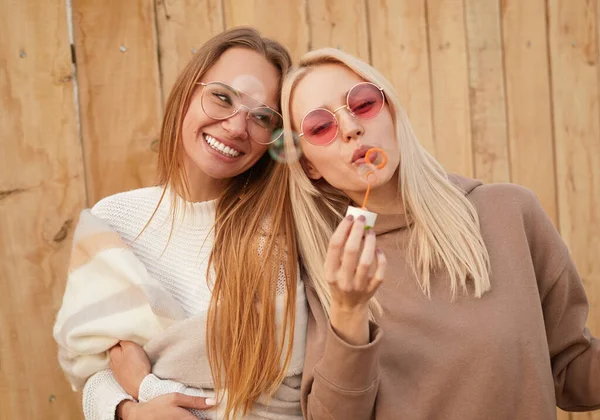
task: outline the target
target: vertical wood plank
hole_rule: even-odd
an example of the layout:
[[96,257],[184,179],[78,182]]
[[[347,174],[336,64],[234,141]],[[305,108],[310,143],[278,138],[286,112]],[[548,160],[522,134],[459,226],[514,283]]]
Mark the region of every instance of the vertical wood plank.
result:
[[544,208],[557,226],[558,220],[556,198],[556,184],[554,164],[552,118],[546,26],[546,9],[544,0],[502,0],[502,17],[506,88],[507,113],[511,175],[512,181],[532,189],[538,196]]
[[[585,286],[591,306],[588,324],[591,330],[596,336],[600,335],[600,261],[597,256],[600,245],[600,155],[599,59],[597,34],[598,16],[597,1],[581,0],[550,0],[548,4],[550,28],[550,45],[556,150],[559,220],[560,231],[569,247]],[[600,412],[590,413],[573,413],[571,419],[576,420],[600,420]]]
[[101,198],[114,193],[149,185],[154,180],[156,155],[151,149],[151,143],[159,137],[161,108],[161,96],[158,71],[154,7],[153,0],[111,0],[100,2],[89,0],[73,0],[73,12],[80,101],[81,126],[83,135],[89,205],[92,205]]
[[506,112],[502,50],[502,41],[500,23],[500,12],[498,0],[465,0],[469,59],[471,118],[474,155],[475,176],[486,182],[505,182],[510,180],[509,156],[508,152]]
[[430,74],[426,20],[426,7],[425,0],[402,1],[386,0],[368,0],[369,27],[370,31],[372,64],[390,80],[398,92],[419,140],[431,152],[435,154],[432,127],[432,112]]
[[436,158],[442,163],[447,171],[462,174],[470,177],[474,175],[470,116],[468,56],[467,52],[465,12],[463,0],[428,0],[427,5],[432,93],[434,146]]
[[309,50],[310,36],[307,19],[306,0],[291,0],[283,1],[261,0],[249,0],[242,2],[234,0],[223,0],[224,4],[225,24],[226,28],[243,25],[251,25],[260,30],[262,35],[269,37],[282,43],[289,49],[293,59],[296,60]]
[[156,6],[160,59],[161,81],[164,102],[168,96],[175,79],[199,47],[210,38],[224,30],[224,21],[222,13],[222,0],[156,0]]
[[369,51],[369,39],[366,4],[364,0],[308,0],[308,12],[311,35],[311,48],[332,47],[341,49],[360,58],[366,62],[370,62]]
[[0,301],[0,419],[50,419],[67,420],[81,417],[80,405],[77,394],[73,393],[58,365],[56,347],[52,335],[52,326],[62,297],[74,223],[85,201],[81,145],[78,137],[73,88],[73,76],[65,7],[65,2],[40,2],[32,0],[0,2],[0,145],[0,277],[2,284]]

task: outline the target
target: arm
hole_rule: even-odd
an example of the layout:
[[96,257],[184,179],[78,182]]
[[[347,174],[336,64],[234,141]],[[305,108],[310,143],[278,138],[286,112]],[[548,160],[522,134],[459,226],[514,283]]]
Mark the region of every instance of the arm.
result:
[[195,397],[207,397],[206,393],[201,389],[193,388],[172,380],[163,380],[151,373],[151,368],[149,359],[142,347],[132,342],[126,341],[122,341],[117,345],[110,349],[110,362],[111,372],[118,384],[125,390],[141,402],[147,402],[159,396],[173,393],[177,393]]
[[551,359],[557,403],[560,408],[569,411],[586,411],[600,408],[600,340],[593,337],[585,326],[589,307],[583,285],[571,258],[567,257],[566,263],[563,269],[553,282],[542,300],[542,304]]
[[124,401],[136,401],[123,390],[110,370],[103,370],[95,374],[88,379],[83,390],[83,411],[85,420],[114,420],[117,408],[120,403]]
[[201,390],[190,388],[172,381],[162,381],[153,375],[155,381],[144,381],[139,393],[145,392],[149,393],[144,397],[150,397],[154,400],[149,403],[143,403],[147,400],[142,400],[140,404],[120,386],[112,370],[104,370],[95,374],[87,381],[83,390],[83,411],[85,420],[114,420],[117,415],[125,420],[133,420],[140,419],[149,420],[153,419],[176,418],[185,419],[206,418],[201,411],[209,409],[215,404],[208,399],[198,397],[202,396]]
[[600,408],[600,342],[592,336],[586,327],[589,306],[584,287],[567,247],[535,196],[528,191],[524,199],[524,221],[539,290],[544,319],[555,389],[557,405],[564,410],[573,411],[586,411]]
[[315,291],[307,287],[307,297],[310,309],[309,314],[306,355],[302,386],[302,399],[303,411],[307,419],[371,419],[379,386],[379,349],[382,338],[382,333],[374,322],[369,324],[369,344],[353,346],[340,338],[334,331],[329,320],[327,320]]
[[[332,236],[325,263],[325,272],[331,294],[330,320],[326,315],[314,289],[307,286],[307,297],[310,307],[305,365],[302,387],[302,403],[305,416],[309,419],[372,419],[379,383],[379,349],[383,335],[375,323],[369,322],[368,309],[369,301],[383,280],[385,268],[385,257],[379,252],[375,261],[375,235],[371,233],[364,234],[364,220],[359,219],[353,223],[351,219],[344,219]],[[376,266],[375,274],[371,277],[368,272]]]

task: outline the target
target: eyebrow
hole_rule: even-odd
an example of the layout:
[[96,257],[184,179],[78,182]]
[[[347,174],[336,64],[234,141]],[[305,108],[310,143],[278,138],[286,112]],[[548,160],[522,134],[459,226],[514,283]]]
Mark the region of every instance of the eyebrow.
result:
[[225,85],[229,87],[235,91],[251,99],[264,107],[270,108],[278,113],[280,112],[279,107],[280,106],[272,106],[262,102],[245,92],[232,86],[228,83],[218,80],[212,80],[214,81],[207,82],[197,81],[196,84],[202,85],[206,85],[210,83],[219,83]]
[[[347,105],[347,98],[348,94],[352,88],[351,88],[342,95],[342,102],[345,104],[343,105]],[[326,109],[332,108],[333,109],[338,107],[328,107],[327,105],[323,104],[321,105],[320,105],[313,109],[321,108]]]

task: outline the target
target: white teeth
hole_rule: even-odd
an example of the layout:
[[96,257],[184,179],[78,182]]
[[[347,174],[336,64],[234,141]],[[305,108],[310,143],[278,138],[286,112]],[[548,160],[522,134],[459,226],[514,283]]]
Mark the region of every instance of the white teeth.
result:
[[209,144],[213,149],[218,151],[224,155],[230,157],[235,157],[240,156],[241,152],[223,144],[211,136],[204,133],[204,138],[207,144]]

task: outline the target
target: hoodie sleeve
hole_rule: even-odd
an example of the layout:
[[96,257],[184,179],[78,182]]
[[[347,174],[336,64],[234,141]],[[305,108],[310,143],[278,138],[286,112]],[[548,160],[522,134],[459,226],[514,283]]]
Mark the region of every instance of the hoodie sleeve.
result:
[[302,397],[302,407],[305,418],[310,420],[333,419],[372,419],[379,385],[379,350],[383,333],[375,323],[370,323],[370,343],[362,346],[354,346],[347,343],[334,332],[324,312],[314,289],[307,287],[306,291],[309,307],[306,356],[301,389]]
[[551,362],[557,405],[565,411],[587,411],[600,408],[600,341],[594,337],[586,327],[589,311],[589,305],[582,280],[569,253],[569,250],[535,196],[529,191],[529,196],[525,201],[524,218],[539,289]]

